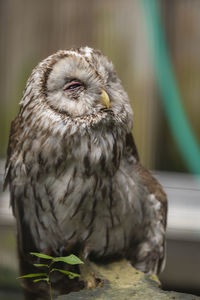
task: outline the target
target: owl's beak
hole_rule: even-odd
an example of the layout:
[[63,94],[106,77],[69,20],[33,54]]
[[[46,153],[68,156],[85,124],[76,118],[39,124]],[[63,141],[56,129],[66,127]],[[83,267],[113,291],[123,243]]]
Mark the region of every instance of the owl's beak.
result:
[[110,107],[110,100],[108,95],[105,90],[102,89],[101,92],[100,98],[100,102],[104,105],[109,109]]

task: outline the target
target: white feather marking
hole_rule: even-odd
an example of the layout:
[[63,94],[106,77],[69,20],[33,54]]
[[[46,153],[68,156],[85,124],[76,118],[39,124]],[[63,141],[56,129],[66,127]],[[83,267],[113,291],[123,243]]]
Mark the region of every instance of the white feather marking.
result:
[[81,54],[76,52],[77,51],[69,50],[68,49],[67,54],[69,54],[74,55],[78,57],[82,57],[82,55]]
[[150,194],[149,197],[150,202],[153,204],[155,210],[160,210],[161,206],[161,205],[160,201],[157,200],[155,195],[154,194]]
[[91,48],[86,46],[87,47],[84,47],[85,56],[90,57],[92,52],[92,49]]

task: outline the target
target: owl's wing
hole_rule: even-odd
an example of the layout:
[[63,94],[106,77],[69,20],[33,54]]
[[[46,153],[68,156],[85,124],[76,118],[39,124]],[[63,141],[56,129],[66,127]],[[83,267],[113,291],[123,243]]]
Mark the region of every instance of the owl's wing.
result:
[[32,236],[30,229],[28,225],[25,221],[25,209],[23,203],[23,195],[17,195],[14,190],[12,186],[11,170],[12,168],[12,158],[16,151],[18,140],[20,133],[20,118],[17,116],[12,122],[10,132],[8,145],[7,152],[7,158],[5,167],[4,184],[3,188],[5,189],[8,184],[10,185],[10,201],[13,211],[13,213],[16,218],[18,230],[18,253],[20,257],[23,256],[23,252],[29,252],[37,249],[36,248]]
[[139,163],[139,156],[135,142],[132,133],[130,133],[126,135],[126,150],[128,154],[129,155],[134,157],[136,161],[134,165],[133,172],[137,173],[139,177],[139,184],[140,184],[146,188],[147,193],[149,193],[149,195],[154,195],[156,199],[160,202],[162,210],[163,218],[163,223],[166,228],[167,208],[167,197],[162,187],[155,177],[154,178],[150,172]]
[[156,200],[157,200],[159,204],[161,217],[161,221],[164,227],[165,228],[166,228],[167,220],[167,211],[168,207],[167,202],[167,197],[161,185],[153,175],[139,163],[136,166],[136,170],[140,178],[140,184],[144,186],[146,189],[149,196],[154,196]]
[[133,249],[129,252],[129,258],[135,267],[147,273],[159,273],[163,269],[165,261],[165,236],[167,220],[167,197],[162,187],[157,180],[153,177],[151,173],[140,164],[138,155],[134,140],[131,134],[129,134],[126,139],[127,143],[127,154],[135,157],[135,160],[132,159],[133,163],[130,165],[130,156],[128,157],[127,171],[134,181],[137,187],[137,194],[142,205],[143,221],[143,235],[137,246],[137,250]]
[[11,158],[16,148],[17,142],[18,144],[18,139],[20,128],[20,121],[18,115],[11,123],[11,125],[9,139],[7,151],[7,157],[5,167],[4,182],[3,187],[3,189],[4,191],[10,181],[10,174],[11,162]]
[[126,136],[126,151],[128,155],[129,156],[133,156],[138,162],[139,160],[139,156],[135,142],[132,133],[128,133]]
[[141,187],[141,193],[143,205],[143,217],[145,221],[144,230],[144,239],[141,243],[138,248],[137,258],[138,262],[135,267],[139,266],[141,270],[150,273],[154,273],[158,274],[162,271],[165,265],[166,248],[166,240],[165,236],[166,232],[167,216],[167,197],[161,186],[157,180],[152,176],[150,172],[143,167],[140,163],[137,163],[135,170],[139,177],[139,184]]

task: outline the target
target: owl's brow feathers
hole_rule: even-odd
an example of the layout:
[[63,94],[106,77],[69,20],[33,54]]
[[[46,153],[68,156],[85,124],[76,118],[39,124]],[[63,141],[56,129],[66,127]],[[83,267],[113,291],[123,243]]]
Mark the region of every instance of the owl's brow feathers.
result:
[[64,53],[62,52],[56,56],[54,56],[52,57],[52,61],[49,65],[49,66],[46,67],[46,71],[45,71],[42,83],[42,88],[43,94],[46,98],[47,94],[47,81],[51,72],[52,72],[53,68],[54,65],[61,59],[68,57],[69,55],[68,53]]

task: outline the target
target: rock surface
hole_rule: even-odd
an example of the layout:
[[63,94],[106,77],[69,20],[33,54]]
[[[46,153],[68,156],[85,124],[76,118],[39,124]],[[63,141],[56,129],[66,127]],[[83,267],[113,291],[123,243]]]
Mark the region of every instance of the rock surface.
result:
[[121,261],[108,264],[109,265],[100,265],[92,264],[92,268],[96,275],[101,278],[104,282],[103,286],[97,288],[92,290],[83,290],[79,292],[74,292],[67,295],[58,296],[57,300],[85,300],[89,299],[98,300],[108,300],[112,299],[119,300],[130,300],[134,299],[141,300],[163,300],[168,299],[179,300],[183,299],[188,300],[200,300],[200,297],[192,295],[175,292],[163,291],[159,286],[159,279],[155,276],[148,276],[141,272],[135,269],[125,260],[121,260]]

